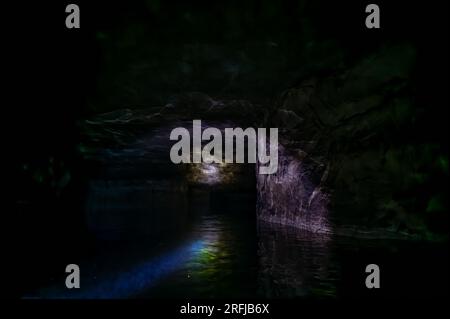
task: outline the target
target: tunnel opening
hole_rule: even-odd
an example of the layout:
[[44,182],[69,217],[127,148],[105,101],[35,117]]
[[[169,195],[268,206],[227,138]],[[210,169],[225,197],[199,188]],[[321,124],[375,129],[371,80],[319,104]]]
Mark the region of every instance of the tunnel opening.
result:
[[[81,255],[78,262],[83,271],[84,290],[68,292],[53,282],[25,297],[96,299],[102,298],[157,297],[224,297],[232,295],[246,297],[253,296],[256,290],[257,247],[256,198],[255,164],[233,163],[221,164],[193,163],[176,165],[169,160],[170,145],[169,136],[173,127],[186,126],[188,122],[178,119],[167,124],[145,125],[140,121],[145,117],[140,114],[137,121],[114,121],[121,118],[121,112],[99,116],[86,123],[85,158],[88,163],[85,206],[86,222],[91,237],[89,254]],[[231,123],[205,122],[205,124],[224,128]]]
[[[112,143],[108,141],[100,147],[97,145],[92,153],[88,155],[93,164],[100,167],[89,180],[86,207],[88,225],[94,235],[104,239],[115,239],[147,237],[161,238],[181,231],[193,218],[212,211],[230,214],[240,214],[242,218],[256,218],[256,188],[255,165],[246,163],[172,163],[169,155],[172,144],[169,137],[174,127],[185,127],[192,131],[188,121],[175,121],[171,124],[135,129],[134,124],[120,125],[112,125],[105,131],[110,139],[112,130],[120,140],[123,136],[123,132],[135,131],[134,135],[126,140],[121,140],[119,145],[116,138]],[[222,131],[233,123],[205,122],[204,125],[217,127]],[[96,134],[98,144],[102,144],[101,138],[101,134]]]

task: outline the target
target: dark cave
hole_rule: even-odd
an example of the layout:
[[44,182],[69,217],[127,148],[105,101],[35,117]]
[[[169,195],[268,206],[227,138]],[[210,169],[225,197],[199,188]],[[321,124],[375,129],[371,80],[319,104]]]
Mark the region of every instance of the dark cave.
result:
[[[402,1],[394,4],[383,1],[383,29],[369,32],[360,26],[365,4],[357,1],[325,5],[306,0],[260,1],[217,3],[149,0],[117,3],[79,1],[84,16],[80,33],[54,28],[60,8],[45,4],[35,10],[56,13],[31,31],[19,30],[27,44],[17,55],[22,61],[10,81],[20,83],[11,117],[14,140],[11,150],[14,163],[13,207],[20,226],[11,239],[18,242],[17,269],[23,277],[15,289],[20,298],[66,299],[151,298],[257,298],[421,297],[448,295],[448,287],[436,286],[437,281],[448,280],[448,198],[448,142],[447,131],[448,74],[435,75],[436,70],[447,69],[448,43],[436,43],[427,35],[446,26],[442,19],[431,19],[430,9],[419,8]],[[200,119],[205,127],[279,128],[278,171],[271,175],[258,175],[258,164],[175,164],[170,161],[170,131],[176,127],[191,127],[194,119]],[[385,269],[382,292],[366,290],[364,268],[375,261]],[[77,263],[83,271],[82,289],[68,291],[63,284],[66,264]],[[426,23],[408,26],[395,21],[400,14]],[[31,263],[35,272],[26,272]]]

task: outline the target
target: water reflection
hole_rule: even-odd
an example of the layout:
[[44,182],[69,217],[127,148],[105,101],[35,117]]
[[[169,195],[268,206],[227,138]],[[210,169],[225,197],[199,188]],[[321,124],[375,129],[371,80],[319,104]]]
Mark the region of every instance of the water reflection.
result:
[[[87,265],[87,272],[83,277],[83,286],[79,289],[69,290],[61,285],[56,285],[40,290],[37,295],[41,298],[58,299],[109,299],[128,298],[133,296],[152,287],[156,284],[163,278],[183,265],[187,260],[191,258],[203,249],[203,243],[200,239],[185,244],[164,254],[151,258],[147,261],[142,261],[136,265],[128,265],[124,268],[116,268],[116,265],[111,265],[111,270],[104,272],[98,272],[92,269],[96,262],[100,262],[94,260],[92,264]],[[27,297],[35,297],[32,295]]]
[[[411,276],[420,271],[440,277],[449,262],[441,258],[442,265],[428,262],[439,256],[430,247],[389,241],[371,240],[357,240],[352,238],[332,237],[307,232],[284,226],[255,222],[254,210],[238,208],[223,204],[221,209],[204,209],[185,230],[185,234],[163,241],[153,242],[145,240],[126,244],[112,244],[108,247],[99,246],[97,253],[81,262],[82,280],[81,289],[67,290],[64,285],[64,278],[61,278],[52,285],[26,296],[42,298],[182,298],[241,298],[246,297],[283,298],[363,296],[373,293],[364,287],[365,265],[375,262],[388,271],[384,272],[384,294],[390,293],[394,296],[409,294],[415,296],[430,292],[433,281],[410,281]],[[432,267],[442,270],[433,272]]]
[[202,241],[202,247],[179,269],[153,289],[149,289],[144,296],[149,297],[205,298],[244,297],[256,296],[256,245],[255,226],[244,214],[239,222],[239,214],[219,214],[201,215],[193,227],[192,235]]
[[43,289],[27,297],[52,298],[76,298],[86,299],[143,297],[160,298],[215,298],[238,297],[296,297],[314,294],[327,296],[335,294],[333,277],[337,275],[335,269],[329,262],[329,238],[308,233],[291,231],[284,227],[265,224],[260,224],[256,227],[254,217],[245,211],[234,211],[234,213],[209,213],[198,216],[187,234],[178,238],[176,242],[155,244],[118,245],[110,247],[102,247],[102,252],[82,263],[81,268],[83,272],[82,288],[77,290],[68,290],[59,283]]
[[260,222],[258,226],[259,241],[258,245],[259,267],[260,271],[258,276],[259,294],[268,297],[292,297],[321,296],[328,297],[336,295],[336,279],[338,275],[337,265],[331,262],[331,239],[329,235],[312,233],[278,225]]

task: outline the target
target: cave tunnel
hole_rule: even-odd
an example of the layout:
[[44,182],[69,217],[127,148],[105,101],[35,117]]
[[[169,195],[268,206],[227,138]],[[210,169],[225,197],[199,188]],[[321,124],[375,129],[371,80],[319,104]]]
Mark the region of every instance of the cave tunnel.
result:
[[[122,111],[100,115],[83,123],[85,155],[88,164],[85,188],[86,198],[84,209],[87,227],[92,240],[97,245],[93,252],[94,259],[85,259],[85,271],[89,273],[85,291],[75,294],[47,287],[38,293],[45,298],[98,298],[161,297],[175,296],[180,297],[223,297],[231,294],[250,298],[256,291],[257,246],[256,237],[256,164],[216,163],[184,163],[177,165],[171,162],[169,155],[171,144],[169,137],[172,130],[177,127],[184,127],[192,131],[192,121],[183,120],[184,114],[171,105],[158,110]],[[202,128],[215,127],[222,131],[227,127],[237,126],[233,121],[223,122],[213,121],[202,121]],[[245,264],[242,271],[230,273],[231,267],[240,268],[240,262]],[[198,283],[187,289],[193,281]]]
[[[448,288],[435,283],[448,280],[448,136],[441,130],[447,126],[448,110],[441,107],[447,96],[448,78],[440,80],[433,70],[441,70],[449,54],[427,35],[436,33],[445,19],[434,19],[413,27],[393,19],[405,16],[422,23],[425,6],[413,6],[405,1],[383,2],[383,30],[367,30],[363,25],[364,6],[356,0],[323,4],[310,0],[197,2],[141,0],[118,3],[82,0],[83,21],[81,30],[56,29],[59,9],[49,4],[36,4],[29,21],[51,11],[53,16],[18,38],[27,44],[12,78],[21,84],[14,97],[24,104],[12,107],[12,124],[14,171],[17,177],[13,187],[14,212],[20,221],[10,237],[18,243],[14,260],[22,278],[16,294],[21,298],[105,299],[112,298],[258,298],[422,297],[448,294]],[[172,163],[170,132],[177,127],[192,128],[192,120],[201,120],[204,128],[279,128],[278,167],[276,174],[258,174],[259,163]],[[82,289],[66,289],[64,267],[75,262],[82,271]],[[365,267],[375,262],[383,269],[382,289],[367,289]]]
[[[223,132],[226,128],[255,126],[259,119],[254,117],[249,121],[242,113],[255,106],[243,101],[215,101],[205,94],[191,93],[173,99],[165,107],[134,110],[127,109],[101,114],[84,121],[81,125],[85,177],[83,185],[83,225],[86,225],[85,251],[77,253],[77,260],[84,273],[84,289],[75,291],[62,290],[56,283],[60,278],[56,277],[42,287],[29,293],[24,297],[92,299],[125,298],[178,298],[275,297],[304,297],[308,296],[333,297],[352,287],[354,275],[351,271],[359,264],[352,263],[351,249],[365,249],[361,262],[366,262],[374,255],[383,260],[411,257],[403,242],[395,244],[401,256],[393,258],[393,252],[385,254],[386,245],[393,245],[391,240],[408,239],[408,234],[390,229],[355,224],[352,214],[345,216],[333,207],[329,184],[331,159],[318,159],[307,153],[308,145],[292,147],[285,139],[286,131],[282,131],[278,153],[278,169],[275,174],[261,175],[257,169],[260,164],[242,163],[188,163],[174,164],[169,157],[170,150],[175,142],[169,140],[173,128],[182,127],[192,132],[192,123],[189,119],[202,113],[202,129],[214,127]],[[274,122],[283,120],[284,111],[274,116]],[[190,106],[188,111],[179,106],[181,100]],[[374,238],[383,238],[374,244]],[[225,113],[228,120],[222,121]]]

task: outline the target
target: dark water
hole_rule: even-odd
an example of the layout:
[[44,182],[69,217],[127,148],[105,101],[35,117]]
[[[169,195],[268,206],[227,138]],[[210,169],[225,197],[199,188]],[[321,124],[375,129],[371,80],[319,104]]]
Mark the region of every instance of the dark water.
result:
[[257,261],[256,230],[255,224],[251,224],[251,219],[244,215],[239,219],[239,214],[221,214],[213,213],[199,217],[192,229],[192,239],[198,243],[190,256],[177,270],[170,274],[157,285],[141,295],[147,297],[177,297],[181,298],[194,297],[202,298],[239,297],[250,297],[255,296],[257,289],[257,275],[258,265]]
[[[319,235],[277,225],[257,223],[253,207],[237,203],[198,208],[197,212],[185,226],[184,230],[163,239],[145,239],[128,241],[102,241],[97,243],[94,253],[79,262],[82,273],[82,289],[70,290],[64,288],[64,278],[55,280],[52,284],[26,297],[61,298],[229,298],[251,297],[278,298],[404,297],[433,297],[448,293],[448,256],[442,246],[419,243],[357,239]],[[365,266],[371,263],[379,264],[381,271],[381,289],[371,290],[365,288]]]
[[[168,129],[153,134],[124,149],[114,150],[107,149],[99,154],[103,169],[94,169],[87,188],[86,217],[93,238],[80,244],[80,254],[72,255],[70,251],[63,256],[59,250],[46,265],[58,263],[58,274],[42,279],[43,284],[25,297],[62,298],[237,298],[241,297],[282,298],[401,297],[431,297],[448,294],[448,253],[444,244],[429,244],[407,241],[365,240],[312,233],[278,225],[257,222],[254,167],[236,166],[233,177],[235,184],[226,190],[209,186],[192,190],[176,166],[166,163]],[[69,290],[65,288],[63,267],[69,263],[78,263],[81,269],[81,288]],[[381,289],[369,290],[365,285],[367,264],[377,264],[381,271]]]

